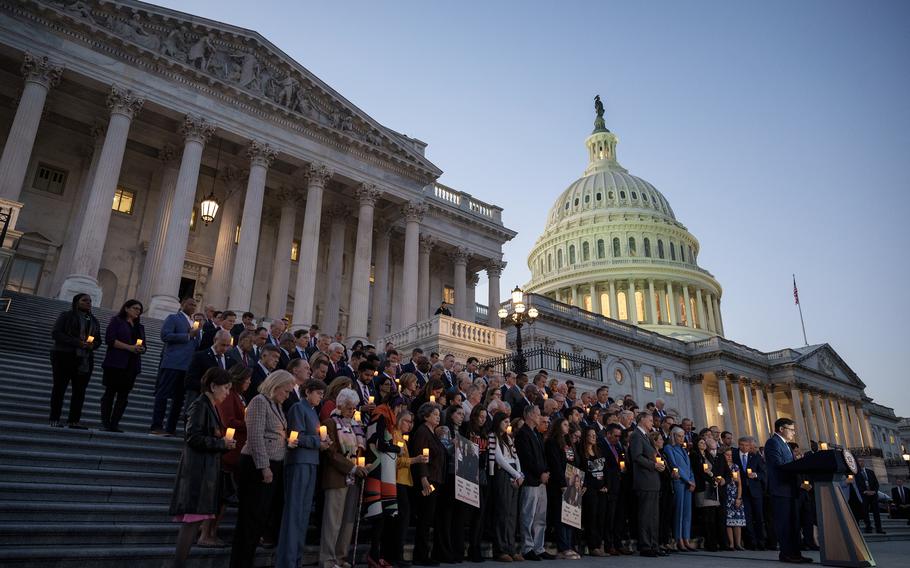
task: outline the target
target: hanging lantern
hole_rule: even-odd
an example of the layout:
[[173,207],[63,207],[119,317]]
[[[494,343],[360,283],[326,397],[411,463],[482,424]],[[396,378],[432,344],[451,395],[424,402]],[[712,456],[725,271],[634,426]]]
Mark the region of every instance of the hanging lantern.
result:
[[214,220],[218,210],[219,206],[213,191],[200,203],[200,215],[202,220],[206,226],[210,224]]
[[724,414],[724,408],[721,402],[718,402],[717,407],[717,413],[719,416],[723,416]]

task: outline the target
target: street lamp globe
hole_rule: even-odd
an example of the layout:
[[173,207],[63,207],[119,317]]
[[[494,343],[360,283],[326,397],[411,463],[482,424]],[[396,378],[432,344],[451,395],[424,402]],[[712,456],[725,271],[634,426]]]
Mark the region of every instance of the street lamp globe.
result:
[[501,307],[498,311],[497,314],[500,319],[505,319],[508,315],[508,311],[504,308]]
[[526,306],[523,302],[519,302],[514,304],[513,303],[514,307],[515,313],[519,314],[523,314],[526,310]]
[[527,312],[528,317],[532,319],[536,319],[537,318],[539,314],[538,310],[534,307],[530,307]]

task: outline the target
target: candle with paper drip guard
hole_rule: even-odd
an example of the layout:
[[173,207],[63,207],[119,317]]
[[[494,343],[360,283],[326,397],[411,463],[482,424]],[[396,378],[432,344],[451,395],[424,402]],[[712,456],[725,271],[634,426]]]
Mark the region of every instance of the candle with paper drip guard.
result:
[[751,468],[747,468],[746,471],[747,475],[750,476],[752,475],[752,470]]
[[400,441],[396,442],[396,444],[399,448],[403,448],[405,444],[404,445],[404,441]]
[[827,443],[825,442],[821,442],[820,445],[820,449],[821,451],[825,451],[829,449],[829,447]]
[[322,425],[319,427],[319,431],[320,439],[324,441],[326,440],[328,436],[327,431],[327,427],[326,425]]
[[422,451],[422,456],[428,458],[430,453],[429,448],[423,448]]
[[353,420],[357,422],[360,422],[361,420],[361,415],[360,411],[355,411],[353,416]]
[[140,337],[140,339],[137,339],[135,345],[137,346],[141,346],[143,345],[143,341]]
[[372,395],[371,394],[368,398],[368,404],[373,405],[375,400],[375,397]]
[[507,425],[506,431],[507,435],[511,436],[512,432],[512,427],[510,424],[508,427]]
[[435,403],[436,401],[436,396],[434,395],[430,395],[429,400],[430,403]]
[[233,440],[234,438],[235,432],[235,428],[231,427],[226,428],[225,439],[228,440]]
[[291,431],[289,437],[289,442],[293,442],[297,441],[299,435],[298,431]]
[[404,434],[403,437],[405,443],[407,443],[409,440],[409,434]]
[[706,472],[709,470],[709,464],[707,463],[703,463],[703,471]]
[[658,464],[663,464],[663,459],[659,455],[655,457],[657,465]]
[[623,472],[625,471],[625,462],[624,460],[620,460],[619,463],[620,471]]
[[195,329],[199,329],[200,325],[200,322],[198,321],[194,321],[192,327],[195,331]]
[[810,482],[808,480],[804,480],[802,483],[804,487],[808,488],[810,486]]
[[87,335],[86,342],[89,343],[93,343],[94,339],[94,336],[90,335],[88,337]]
[[732,477],[734,481],[738,481],[739,479],[739,472],[737,471],[733,471],[732,473]]
[[364,456],[359,456],[361,457],[357,457],[357,466],[360,467],[365,467],[366,465],[366,461]]

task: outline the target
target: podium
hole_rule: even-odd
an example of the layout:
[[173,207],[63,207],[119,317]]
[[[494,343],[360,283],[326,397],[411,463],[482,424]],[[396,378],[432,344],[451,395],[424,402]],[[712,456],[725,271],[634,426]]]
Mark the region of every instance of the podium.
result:
[[839,485],[846,475],[854,475],[858,472],[856,462],[850,451],[837,449],[814,452],[781,467],[781,469],[790,473],[807,476],[814,485],[816,510],[821,564],[829,566],[854,567],[874,567],[876,564]]

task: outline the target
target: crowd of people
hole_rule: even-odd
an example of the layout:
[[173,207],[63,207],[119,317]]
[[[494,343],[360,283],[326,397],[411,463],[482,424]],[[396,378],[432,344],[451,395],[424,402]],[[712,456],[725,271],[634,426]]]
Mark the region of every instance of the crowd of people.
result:
[[[753,437],[741,437],[669,412],[660,398],[641,407],[629,395],[614,401],[607,385],[586,392],[573,383],[549,378],[545,369],[532,374],[503,372],[472,357],[461,363],[452,355],[413,350],[407,362],[391,343],[380,348],[358,341],[348,347],[339,338],[320,333],[317,326],[288,334],[286,321],[276,320],[267,328],[254,325],[254,315],[206,308],[198,314],[195,299],[186,298],[160,329],[164,347],[158,367],[151,435],[172,437],[183,420],[185,443],[169,513],[180,523],[175,565],[182,566],[192,546],[224,547],[217,528],[227,506],[237,506],[237,521],[231,545],[231,567],[252,567],[258,546],[274,547],[277,567],[298,568],[306,542],[319,542],[319,568],[351,568],[351,544],[359,531],[369,535],[369,568],[409,565],[403,550],[413,542],[412,562],[424,566],[482,560],[481,541],[491,541],[495,561],[512,562],[639,554],[650,558],[698,550],[779,549],[781,561],[808,562],[798,551],[816,550],[813,487],[808,480],[792,479],[782,485],[776,464],[800,457],[792,421],[782,417],[764,448]],[[87,295],[78,295],[54,325],[52,424],[59,427],[63,393],[74,384],[68,425],[80,429],[81,404],[102,335]],[[130,299],[111,321],[105,333],[103,428],[117,432],[145,350],[141,303]],[[456,500],[454,438],[460,434],[479,448],[479,508]],[[583,472],[582,503],[582,530],[565,523],[560,515],[568,464]],[[789,507],[785,523],[796,522],[793,531],[779,527],[781,507]],[[853,490],[862,498],[869,485]]]

